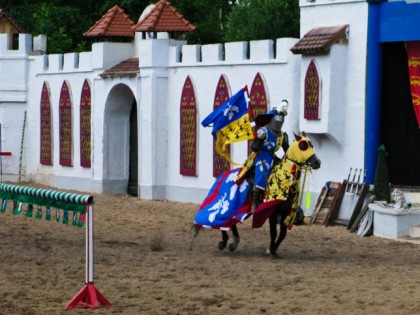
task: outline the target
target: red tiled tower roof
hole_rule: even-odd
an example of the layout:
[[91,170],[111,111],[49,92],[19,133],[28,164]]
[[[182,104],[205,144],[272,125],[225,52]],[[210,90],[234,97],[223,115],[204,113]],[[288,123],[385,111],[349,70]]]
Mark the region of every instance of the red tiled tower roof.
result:
[[135,31],[158,32],[185,32],[192,31],[196,29],[196,27],[183,17],[168,1],[164,0],[160,0],[151,11],[149,14],[148,14],[132,28],[134,32]]
[[111,68],[106,70],[100,74],[101,79],[102,78],[123,77],[132,77],[136,76],[139,72],[140,71],[139,66],[139,58],[130,58],[125,60]]
[[134,23],[124,12],[118,5],[115,5],[99,20],[88,31],[83,34],[84,36],[93,37],[103,36],[116,37],[134,37],[134,33],[132,29]]
[[348,25],[337,25],[339,26],[325,27],[321,27],[312,29],[301,38],[290,50],[295,54],[306,54],[325,53],[330,49],[331,45],[343,38],[347,35]]

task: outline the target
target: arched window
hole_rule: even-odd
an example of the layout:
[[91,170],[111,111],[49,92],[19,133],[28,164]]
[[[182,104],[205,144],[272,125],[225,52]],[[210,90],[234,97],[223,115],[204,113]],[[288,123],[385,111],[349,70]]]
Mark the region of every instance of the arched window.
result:
[[50,90],[48,83],[44,81],[41,94],[40,115],[40,163],[43,165],[52,165],[52,132],[51,113]]
[[320,119],[319,111],[320,93],[320,81],[317,69],[314,60],[311,60],[307,70],[305,78],[304,93],[304,118],[309,120],[313,120]]
[[[249,108],[251,113],[250,117],[253,122],[259,114],[267,113],[268,109],[268,99],[265,86],[265,83],[260,73],[257,73],[252,84],[250,92],[250,104]],[[248,141],[248,153],[250,153],[250,141]]]
[[196,148],[197,126],[196,114],[197,116],[196,101],[194,87],[189,76],[187,76],[182,91],[180,109],[180,174],[190,176],[197,176],[196,165]]
[[[214,110],[221,106],[224,102],[230,98],[231,94],[230,87],[227,82],[225,75],[222,74],[219,79],[216,90],[215,94],[213,110]],[[230,163],[223,157],[216,152],[215,147],[215,139],[213,145],[213,177],[217,177],[225,171],[230,170]],[[230,145],[228,145],[226,150],[230,153]]]
[[72,166],[72,105],[69,87],[68,82],[64,81],[61,88],[59,106],[59,119],[60,153],[60,165],[67,166]]
[[89,82],[86,78],[83,85],[81,94],[80,107],[80,165],[83,167],[91,167],[91,91]]

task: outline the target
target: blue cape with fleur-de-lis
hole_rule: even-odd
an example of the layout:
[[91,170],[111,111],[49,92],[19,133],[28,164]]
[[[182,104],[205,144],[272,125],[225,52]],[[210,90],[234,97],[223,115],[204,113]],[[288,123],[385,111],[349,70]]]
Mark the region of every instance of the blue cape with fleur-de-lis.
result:
[[251,198],[249,198],[249,194],[251,186],[247,181],[243,181],[240,185],[235,184],[235,180],[240,169],[238,168],[233,170],[224,172],[216,180],[202,204],[194,219],[194,223],[207,228],[222,229],[228,229],[233,225],[239,222],[243,222],[250,214]]

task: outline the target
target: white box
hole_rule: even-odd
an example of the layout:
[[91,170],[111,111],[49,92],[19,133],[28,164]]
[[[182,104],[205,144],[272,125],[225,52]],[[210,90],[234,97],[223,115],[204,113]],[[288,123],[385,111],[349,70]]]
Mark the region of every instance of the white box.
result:
[[374,212],[374,228],[373,235],[375,236],[394,239],[402,237],[405,237],[409,235],[409,228],[420,225],[420,208],[404,209],[399,209],[384,207],[380,205],[374,203],[369,205],[369,209]]

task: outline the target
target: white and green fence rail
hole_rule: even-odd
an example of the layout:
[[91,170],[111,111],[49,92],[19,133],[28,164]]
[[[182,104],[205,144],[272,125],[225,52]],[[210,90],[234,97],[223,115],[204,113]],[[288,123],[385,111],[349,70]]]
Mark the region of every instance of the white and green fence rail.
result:
[[66,305],[67,308],[99,308],[103,306],[108,307],[112,306],[110,302],[99,292],[94,285],[93,276],[93,207],[93,196],[69,193],[65,192],[0,183],[0,197],[2,200],[0,212],[6,212],[8,202],[12,202],[13,206],[13,214],[19,215],[26,204],[25,216],[32,217],[36,206],[36,211],[35,218],[40,219],[44,216],[46,220],[50,220],[55,210],[55,218],[57,222],[61,220],[63,224],[68,224],[70,212],[73,225],[83,227],[86,220],[86,278],[85,285]]

